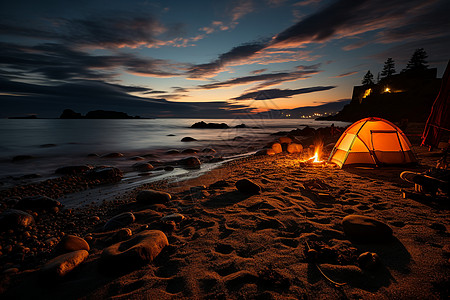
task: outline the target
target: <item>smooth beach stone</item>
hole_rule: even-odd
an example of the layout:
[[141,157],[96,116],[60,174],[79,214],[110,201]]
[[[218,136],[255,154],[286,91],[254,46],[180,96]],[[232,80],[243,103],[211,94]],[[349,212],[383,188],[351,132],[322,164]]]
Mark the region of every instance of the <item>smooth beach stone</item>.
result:
[[300,153],[303,151],[303,147],[301,144],[293,143],[292,143],[287,145],[287,152],[292,154],[295,153]]
[[162,231],[156,230],[148,230],[141,232],[130,239],[110,246],[110,247],[104,249],[100,258],[100,263],[106,267],[115,269],[119,271],[126,268],[143,265],[152,262],[158,255],[165,246],[169,245],[166,235]]
[[200,160],[196,157],[187,157],[189,158],[182,159],[177,162],[185,168],[192,169],[199,169],[201,164]]
[[183,150],[182,149],[181,154],[195,154],[199,152],[199,150],[190,148],[188,148]]
[[136,219],[139,223],[150,223],[154,221],[159,220],[162,216],[162,214],[158,212],[151,209],[145,209],[145,210],[134,212]]
[[170,166],[166,166],[165,168],[164,166],[164,171],[173,171],[174,169],[174,167]]
[[374,218],[360,215],[349,215],[343,218],[342,223],[345,235],[349,238],[359,242],[386,242],[392,239],[392,229],[386,224]]
[[177,213],[174,213],[167,215],[161,218],[161,221],[173,221],[177,223],[178,223],[184,220],[185,218],[185,216],[181,214]]
[[271,147],[271,148],[275,153],[276,154],[281,153],[283,151],[282,148],[281,144],[279,143],[273,143]]
[[120,179],[124,176],[123,175],[122,171],[117,168],[113,167],[98,167],[91,170],[87,173],[87,176],[92,179],[96,179],[105,180],[112,179],[116,180]]
[[69,175],[86,172],[87,171],[91,170],[93,168],[90,166],[84,165],[81,165],[77,166],[67,166],[56,169],[55,172],[56,174]]
[[66,274],[70,272],[78,266],[87,258],[89,254],[86,250],[78,250],[61,255],[49,261],[43,266],[41,270],[44,274],[52,276],[62,277],[66,275]]
[[293,142],[291,138],[286,136],[282,136],[284,137],[279,137],[278,140],[280,144],[289,144]]
[[183,142],[186,142],[197,141],[195,138],[189,137],[184,137],[180,140]]
[[130,160],[139,161],[145,160],[145,158],[140,156],[133,156],[135,157],[131,157]]
[[34,224],[34,220],[33,216],[23,211],[14,209],[8,209],[0,214],[0,231],[3,231],[11,229],[23,228],[31,225]]
[[73,235],[65,235],[61,240],[56,247],[57,251],[62,253],[71,252],[79,250],[84,250],[89,251],[90,247],[88,243],[83,238]]
[[151,164],[147,163],[140,162],[132,165],[132,168],[137,171],[141,172],[150,171],[154,169],[154,168]]
[[26,197],[20,200],[19,201],[15,206],[16,209],[29,210],[46,210],[51,209],[55,207],[60,207],[61,203],[58,201],[48,197],[40,195],[35,196],[27,197]]
[[153,190],[141,190],[136,197],[136,200],[138,204],[144,204],[148,205],[157,204],[162,204],[167,202],[171,200],[171,196],[169,193]]
[[124,212],[111,218],[104,226],[103,229],[105,231],[115,230],[116,229],[121,228],[135,222],[135,217],[133,213],[129,212]]
[[121,153],[117,152],[115,152],[111,153],[105,154],[100,157],[104,158],[117,158],[125,156]]
[[259,185],[252,181],[248,179],[241,179],[236,182],[235,185],[239,192],[246,194],[257,194],[261,191],[261,187]]
[[363,252],[358,258],[358,263],[361,269],[366,270],[371,270],[375,268],[380,264],[380,260],[378,255],[376,253],[368,252]]
[[171,150],[166,151],[166,154],[173,155],[180,154],[180,151],[175,149],[171,149]]
[[255,154],[255,156],[262,156],[267,155],[272,156],[276,154],[274,150],[270,148],[271,149],[262,149],[258,150]]

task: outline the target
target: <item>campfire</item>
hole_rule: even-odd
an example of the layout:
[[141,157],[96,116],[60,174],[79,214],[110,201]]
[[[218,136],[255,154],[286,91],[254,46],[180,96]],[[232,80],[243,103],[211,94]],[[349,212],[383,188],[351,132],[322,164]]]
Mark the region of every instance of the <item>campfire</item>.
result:
[[322,160],[321,157],[323,153],[322,152],[322,144],[318,144],[317,146],[316,144],[314,151],[314,155],[311,157],[307,159],[301,161],[302,164],[318,166],[322,166],[326,165],[326,160]]

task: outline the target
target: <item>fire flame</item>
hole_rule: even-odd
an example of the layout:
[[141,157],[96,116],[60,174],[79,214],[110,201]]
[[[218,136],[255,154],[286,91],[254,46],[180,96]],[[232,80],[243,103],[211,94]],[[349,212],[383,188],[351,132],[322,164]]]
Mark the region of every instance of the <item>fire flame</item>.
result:
[[314,156],[311,157],[301,162],[316,163],[322,163],[325,161],[321,160],[320,159],[321,155],[321,151],[322,145],[319,145],[315,147]]

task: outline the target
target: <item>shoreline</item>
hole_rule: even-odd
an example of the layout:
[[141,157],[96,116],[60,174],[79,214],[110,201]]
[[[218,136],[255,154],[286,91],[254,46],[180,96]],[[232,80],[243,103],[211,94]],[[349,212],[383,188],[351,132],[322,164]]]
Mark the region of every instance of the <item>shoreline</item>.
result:
[[[326,273],[334,279],[348,282],[343,291],[349,298],[368,297],[444,297],[449,270],[444,250],[449,243],[447,208],[401,198],[400,189],[413,190],[411,185],[400,180],[399,173],[407,169],[418,171],[425,170],[435,164],[437,157],[416,146],[414,150],[421,160],[421,165],[415,168],[394,168],[341,170],[330,166],[305,166],[299,162],[306,157],[301,154],[279,154],[272,156],[250,156],[227,162],[198,177],[180,181],[161,181],[137,185],[119,194],[107,191],[115,190],[108,185],[99,188],[99,193],[110,199],[98,205],[87,201],[83,207],[38,213],[37,230],[26,229],[17,234],[8,232],[2,239],[3,254],[0,258],[4,261],[6,253],[5,241],[19,240],[26,232],[37,235],[36,240],[43,240],[36,247],[36,254],[30,257],[28,252],[3,266],[0,290],[7,296],[27,297],[32,292],[46,293],[50,298],[141,297],[145,296],[166,299],[175,297],[202,298],[222,296],[229,298],[264,296],[271,298],[289,297],[336,298],[340,293],[326,282],[312,267],[305,256],[306,242],[321,254],[320,263]],[[134,212],[137,220],[127,226],[134,235],[147,229],[160,228],[169,238],[169,246],[155,261],[141,268],[106,276],[99,266],[104,241],[98,236],[109,219],[123,212]],[[88,258],[73,275],[58,281],[55,285],[37,284],[42,264],[54,256],[55,244],[69,233],[85,238],[91,246]],[[369,215],[387,223],[394,231],[395,242],[385,245],[362,245],[349,241],[342,232],[341,221],[345,215],[355,213]],[[168,203],[141,207],[134,200],[140,190],[149,188],[170,193],[173,199]],[[365,250],[377,252],[382,261],[384,269],[373,272],[360,270],[355,258]],[[235,190],[235,181],[246,177],[258,183],[263,190],[257,195],[243,196]],[[168,224],[161,223],[160,218],[174,213],[182,214],[186,219]],[[22,254],[28,243],[21,245],[15,244],[12,251]],[[72,194],[76,198],[91,193],[92,189]],[[44,243],[54,237],[55,243]],[[225,181],[222,186],[214,183]]]

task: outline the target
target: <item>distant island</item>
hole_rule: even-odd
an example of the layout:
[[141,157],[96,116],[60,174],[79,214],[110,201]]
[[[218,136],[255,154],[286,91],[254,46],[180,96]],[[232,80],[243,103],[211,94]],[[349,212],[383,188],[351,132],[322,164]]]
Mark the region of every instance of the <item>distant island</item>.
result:
[[140,119],[140,116],[130,116],[127,114],[123,112],[111,111],[100,110],[90,111],[84,116],[80,113],[75,112],[71,109],[65,109],[59,118],[62,119]]

